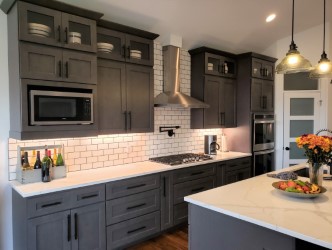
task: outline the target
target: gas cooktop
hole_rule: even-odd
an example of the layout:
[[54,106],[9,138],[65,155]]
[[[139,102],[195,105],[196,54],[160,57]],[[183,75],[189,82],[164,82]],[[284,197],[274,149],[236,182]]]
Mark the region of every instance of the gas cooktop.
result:
[[196,162],[209,160],[213,159],[210,155],[200,154],[190,153],[186,153],[184,154],[173,155],[158,157],[151,158],[148,160],[152,161],[169,165],[178,165],[186,163]]

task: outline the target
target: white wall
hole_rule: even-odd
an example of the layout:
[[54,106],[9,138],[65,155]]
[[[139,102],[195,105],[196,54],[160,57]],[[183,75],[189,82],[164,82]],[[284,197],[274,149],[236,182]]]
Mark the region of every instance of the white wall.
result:
[[8,182],[8,142],[9,120],[9,112],[8,67],[7,37],[7,18],[5,14],[0,10],[0,28],[1,32],[0,45],[0,88],[1,92],[0,101],[0,115],[1,119],[0,126],[0,249],[4,250],[8,250],[12,249],[12,240],[11,205],[11,189]]

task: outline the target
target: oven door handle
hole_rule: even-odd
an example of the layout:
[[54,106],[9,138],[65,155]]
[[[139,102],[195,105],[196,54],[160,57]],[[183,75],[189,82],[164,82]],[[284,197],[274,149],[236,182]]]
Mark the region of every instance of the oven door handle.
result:
[[276,150],[273,149],[271,150],[258,151],[254,152],[254,155],[259,155],[272,153]]
[[276,121],[274,120],[254,120],[255,125],[256,124],[260,124],[273,123]]

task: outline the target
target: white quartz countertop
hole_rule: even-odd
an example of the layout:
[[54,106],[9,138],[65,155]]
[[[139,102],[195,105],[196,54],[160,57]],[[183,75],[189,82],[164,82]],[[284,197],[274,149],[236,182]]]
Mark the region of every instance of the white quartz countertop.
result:
[[67,177],[65,178],[53,180],[47,183],[40,182],[29,184],[22,184],[16,181],[11,182],[12,187],[23,197],[29,197],[37,195],[60,191],[97,184],[145,175],[155,173],[194,166],[227,160],[250,156],[252,154],[236,152],[223,152],[225,153],[218,152],[218,154],[214,156],[212,160],[184,164],[173,166],[147,161],[122,165],[101,168],[67,173]]
[[[279,180],[274,178],[268,177],[264,174],[259,176],[228,185],[185,197],[185,201],[209,209],[258,225],[313,243],[327,248],[332,249],[332,181],[324,180],[323,185],[328,191],[313,199],[305,199],[289,197],[279,192],[272,187],[272,183]],[[302,164],[275,172],[300,169],[306,165]],[[302,181],[308,178],[299,177]]]

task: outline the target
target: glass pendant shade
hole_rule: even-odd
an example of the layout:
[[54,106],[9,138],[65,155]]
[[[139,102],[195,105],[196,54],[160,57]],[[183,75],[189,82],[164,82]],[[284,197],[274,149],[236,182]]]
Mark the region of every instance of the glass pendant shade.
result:
[[329,60],[324,52],[321,57],[320,61],[318,63],[310,73],[309,76],[311,78],[319,79],[320,78],[331,78],[332,80],[332,64],[330,60]]
[[278,64],[276,68],[276,72],[280,74],[286,74],[311,71],[310,70],[312,67],[311,63],[305,58],[301,55],[299,51],[290,49],[285,58]]

